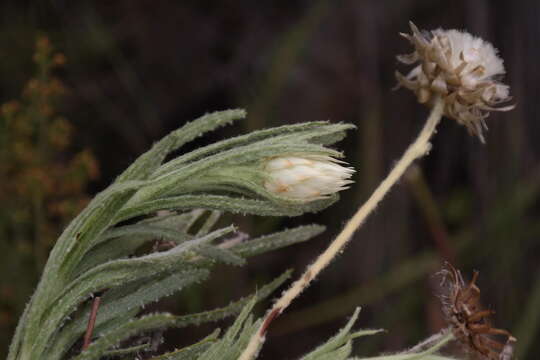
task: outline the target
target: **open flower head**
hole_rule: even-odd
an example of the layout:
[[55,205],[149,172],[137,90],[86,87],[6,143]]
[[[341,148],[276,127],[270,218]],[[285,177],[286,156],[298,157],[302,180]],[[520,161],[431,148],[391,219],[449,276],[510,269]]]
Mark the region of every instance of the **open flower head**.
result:
[[417,65],[406,75],[396,72],[397,79],[400,85],[414,91],[420,103],[424,103],[431,106],[435,97],[440,95],[444,101],[444,112],[447,117],[455,119],[461,124],[466,126],[471,134],[477,135],[483,143],[483,130],[487,128],[485,121],[491,111],[507,111],[513,109],[513,105],[500,107],[496,106],[511,99],[509,95],[509,87],[499,81],[505,73],[503,61],[498,55],[497,50],[488,42],[463,31],[438,29],[430,32],[420,30],[411,22],[412,34],[400,34],[412,43],[415,49],[411,54],[398,56],[399,61],[408,65]]
[[305,155],[292,155],[270,158],[264,165],[264,170],[266,174],[266,179],[264,185],[267,190],[277,195],[293,199],[307,202],[325,198],[335,193],[348,188],[348,185],[353,182],[349,179],[355,171],[351,168],[340,165],[341,162],[329,156]]

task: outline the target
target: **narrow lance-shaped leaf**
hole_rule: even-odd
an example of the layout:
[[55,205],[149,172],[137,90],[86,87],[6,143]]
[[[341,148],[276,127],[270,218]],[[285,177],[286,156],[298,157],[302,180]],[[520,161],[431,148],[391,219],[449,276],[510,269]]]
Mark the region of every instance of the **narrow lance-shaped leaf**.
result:
[[329,206],[338,199],[337,194],[328,198],[294,206],[289,206],[282,204],[278,204],[265,200],[255,200],[238,197],[225,196],[221,195],[183,195],[148,201],[130,206],[123,209],[118,213],[116,221],[122,221],[133,217],[150,214],[160,210],[184,210],[194,208],[200,208],[211,209],[234,213],[249,214],[264,216],[298,216],[306,212],[316,212]]
[[21,344],[21,343],[25,329],[26,320],[29,309],[32,302],[32,298],[27,305],[26,305],[17,325],[14,335],[11,342],[8,355],[7,360],[13,360],[17,357]]
[[228,331],[225,337],[230,340],[234,338],[240,329],[247,315],[256,302],[266,296],[283,282],[286,278],[290,276],[290,271],[288,271],[264,287],[254,296],[249,299],[243,299],[220,310],[216,310],[198,314],[199,316],[188,315],[184,317],[174,316],[170,314],[160,314],[141,318],[123,325],[103,335],[97,340],[84,352],[73,360],[85,360],[98,359],[108,349],[121,341],[141,332],[158,328],[177,327],[182,327],[191,324],[218,320],[232,313],[237,312],[239,307],[244,306],[248,300],[250,302],[244,308],[243,312]]
[[[118,177],[117,183],[133,180],[145,179],[155,168],[159,167],[161,163],[167,154],[172,151],[205,132],[209,131],[238,119],[245,117],[245,111],[241,110],[230,110],[228,111],[218,112],[206,115],[186,125],[180,129],[168,135],[159,142],[150,150],[133,163],[123,174]],[[76,256],[67,256],[70,251],[68,244],[75,242],[71,239],[78,237],[87,237],[91,240],[93,236],[102,231],[110,222],[105,222],[104,226],[97,226],[98,219],[95,219],[91,226],[86,228],[94,231],[85,231],[85,229],[77,229],[77,224],[83,225],[89,217],[85,217],[83,212],[79,218],[79,222],[75,221],[72,224],[76,231],[66,231],[66,236],[67,240],[63,242],[61,238],[51,256],[53,261],[49,262],[53,268],[64,261],[55,258],[54,254],[60,254],[63,259],[70,259],[73,265],[65,264],[67,274],[72,271],[72,267],[80,261],[80,257],[86,251],[84,239],[78,239],[82,246],[81,253]],[[99,203],[97,208],[109,213],[104,217],[110,221],[115,211],[130,197],[132,193],[128,193],[122,198],[116,200],[116,206],[108,206],[100,201],[98,195],[93,203]],[[111,188],[107,189],[104,193],[111,192],[115,186],[114,184]],[[90,204],[85,211],[93,210]],[[43,287],[50,288],[50,284],[43,284]],[[41,303],[41,295],[38,303]],[[115,190],[114,193],[120,193]],[[94,218],[100,218],[94,215]],[[56,277],[52,274],[50,277]]]
[[42,353],[50,339],[61,323],[69,314],[75,310],[76,306],[93,292],[117,286],[172,270],[189,251],[198,246],[214,240],[233,231],[233,226],[217,230],[203,237],[181,244],[166,252],[154,253],[139,258],[118,260],[99,266],[82,275],[58,295],[57,299],[41,329],[39,336],[35,338],[33,348],[36,353]]
[[[95,197],[90,203],[70,224],[60,237],[50,255],[41,279],[34,294],[32,304],[29,309],[21,351],[27,356],[34,351],[35,340],[43,329],[43,312],[49,307],[52,300],[61,290],[70,279],[70,275],[75,265],[80,262],[80,258],[84,253],[84,249],[88,247],[90,242],[109,226],[114,214],[131,196],[136,190],[146,184],[141,182],[129,182],[110,187]],[[73,250],[76,246],[78,251]]]
[[231,265],[240,266],[245,264],[245,259],[242,257],[229,250],[213,246],[201,246],[195,251],[200,255],[210,260],[222,263]]
[[174,325],[175,328],[180,328],[192,325],[198,325],[209,322],[217,321],[237,313],[252,299],[254,298],[258,301],[264,299],[288,279],[293,271],[289,270],[261,288],[254,294],[248,297],[236,301],[222,308],[215,309],[208,311],[176,317]]
[[130,354],[147,350],[151,347],[151,343],[144,343],[144,344],[132,346],[131,347],[123,348],[112,350],[110,350],[104,353],[105,358],[106,357],[117,357]]
[[152,186],[141,190],[137,194],[131,201],[130,205],[136,204],[140,202],[166,196],[181,187],[182,183],[196,176],[202,176],[204,172],[217,167],[239,165],[243,163],[255,161],[285,153],[309,153],[315,155],[325,155],[335,157],[342,157],[341,153],[320,145],[301,142],[291,142],[289,143],[285,142],[274,144],[275,143],[265,144],[257,143],[241,147],[231,149],[183,166],[160,177],[153,180]]
[[[252,317],[250,313],[255,304],[255,299],[252,299],[243,309],[233,324],[229,328],[222,338],[214,344],[200,356],[198,360],[215,360],[219,359],[224,360],[236,360],[241,351],[241,345],[237,343],[245,338],[249,339],[249,336],[252,331],[256,331],[256,329],[253,325]],[[237,353],[237,357],[232,357]],[[248,331],[242,331],[243,329]]]
[[207,234],[215,225],[219,220],[221,216],[221,212],[219,211],[214,210],[213,212],[212,210],[208,217],[204,223],[197,232],[197,236],[199,236]]
[[144,236],[159,240],[167,240],[179,243],[193,239],[193,236],[183,232],[169,228],[154,225],[140,224],[135,224],[131,225],[127,225],[111,229],[104,233],[101,237],[99,243],[118,237],[127,236]]
[[100,244],[90,250],[82,260],[77,268],[76,274],[77,276],[95,267],[116,259],[126,258],[135,253],[136,250],[152,239],[150,236],[126,236],[119,238],[110,240]]
[[94,199],[70,225],[59,239],[50,256],[53,259],[60,258],[61,271],[65,274],[64,277],[69,278],[70,271],[78,264],[81,258],[88,249],[92,247],[99,237],[111,224],[115,214],[137,190],[148,184],[144,182],[134,182],[119,183],[111,186],[101,193],[97,195]]
[[174,317],[172,314],[162,314],[148,315],[126,323],[104,335],[92,343],[89,348],[77,356],[72,359],[75,360],[96,360],[101,358],[106,353],[108,349],[114,346],[120,342],[134,335],[142,332],[159,328],[172,321]]
[[158,177],[172,171],[182,165],[191,162],[196,161],[214,154],[238,147],[243,146],[270,139],[270,141],[279,142],[286,141],[289,139],[299,139],[309,141],[323,145],[328,145],[340,140],[344,136],[344,131],[355,127],[349,124],[331,124],[321,121],[319,122],[311,122],[284,126],[261,130],[244,135],[218,142],[196,150],[172,160],[161,167],[154,173],[153,178]]
[[340,330],[336,335],[310,353],[301,358],[301,360],[323,360],[332,359],[341,360],[345,359],[349,356],[352,349],[351,344],[351,340],[356,337],[376,334],[384,330],[364,330],[357,332],[351,334],[351,330],[358,317],[361,308],[356,308],[351,318],[348,322],[345,327]]
[[[150,150],[142,156],[116,180],[117,184],[121,183],[125,187],[124,183],[131,180],[145,179],[153,170],[159,166],[167,154],[185,143],[206,132],[245,116],[245,110],[230,110],[206,115],[186,125],[182,128],[168,135],[159,142]],[[116,206],[99,201],[99,195],[95,200],[99,206],[95,208],[105,211],[105,216],[94,215],[94,221],[90,222],[91,226],[68,233],[71,238],[78,238],[77,242],[71,240],[66,242],[67,248],[62,245],[61,238],[58,246],[54,248],[61,254],[63,259],[69,259],[69,263],[59,260],[51,261],[52,266],[56,266],[56,262],[63,263],[64,271],[69,274],[85,252],[94,245],[92,239],[110,224],[114,214],[134,192],[130,192],[122,198],[116,200]],[[76,243],[79,249],[77,254],[68,255],[70,251],[71,245]],[[120,185],[113,185],[103,193],[113,192],[115,194],[120,192],[115,189]],[[84,212],[80,215],[81,221],[88,219],[83,216]],[[103,218],[102,226],[97,225]],[[91,203],[86,210],[92,209]],[[54,251],[50,258],[54,258]]]
[[[299,242],[305,241],[319,234],[324,230],[324,226],[314,225],[309,225],[287,230],[241,243],[231,248],[231,251],[244,257],[257,255],[269,251]],[[108,321],[109,317],[119,312],[123,309],[129,309],[131,306],[125,301],[131,301],[131,295],[126,298],[121,298],[115,302],[111,303],[107,302],[107,297],[114,297],[116,292],[122,292],[122,287],[117,290],[114,289],[108,292],[102,300],[102,306],[97,321],[97,326],[103,322]],[[232,314],[242,306],[244,299],[225,308],[199,314],[188,315],[184,318],[180,317],[178,323],[182,322],[186,325],[193,322],[199,323],[204,319],[221,318],[227,314]],[[74,323],[70,324],[62,334],[71,333],[71,344],[84,330],[89,311],[89,308],[80,319]],[[156,283],[155,288],[168,289],[167,278]],[[264,287],[257,293],[263,297],[267,295],[273,288]],[[185,280],[190,278],[182,273],[179,275],[171,275],[169,279],[174,279],[179,277]],[[280,276],[273,285],[281,283],[285,278]],[[148,301],[139,298],[140,304],[144,304]],[[149,289],[144,293],[152,294],[154,290]],[[134,299],[138,298],[139,294],[133,294]],[[157,291],[155,298],[161,297]],[[154,295],[148,298],[151,302],[154,297]],[[182,284],[182,280],[178,280],[177,284]],[[61,338],[67,335],[60,335]],[[174,282],[177,280],[170,280]]]
[[122,182],[128,180],[136,180],[145,179],[159,167],[168,154],[206,132],[211,131],[217,128],[231,123],[236,120],[244,118],[246,114],[244,110],[239,109],[210,113],[188,123],[179,129],[171,133],[162,139],[157,143],[147,152],[141,156],[121,175],[117,178],[116,182]]
[[[178,215],[174,214],[163,216],[159,216],[141,221],[137,224],[127,225],[111,229],[104,233],[98,243],[82,260],[77,269],[78,274],[86,271],[91,268],[111,260],[118,259],[133,254],[135,250],[145,243],[152,240],[165,240],[180,243],[186,241],[191,240],[195,237],[186,233],[190,228],[206,211],[201,209],[197,209],[188,213]],[[217,219],[215,214],[220,212],[213,212],[203,225],[210,229]],[[196,233],[199,237],[209,233],[201,229]]]
[[[146,305],[179,291],[192,284],[202,281],[208,277],[209,271],[205,269],[194,269],[196,270],[183,271],[166,276],[161,280],[151,279],[146,281],[142,281],[136,286],[131,284],[121,287],[109,290],[102,296],[101,305],[97,316],[95,325],[97,329],[102,325],[125,313],[131,313],[133,309],[140,309]],[[85,331],[90,313],[90,305],[66,326],[57,336],[54,344],[49,351],[50,353],[47,358],[52,360],[61,358],[61,355],[75,343],[75,342]]]
[[192,235],[166,227],[137,223],[139,224],[128,225],[119,227],[109,230],[102,235],[92,250],[90,250],[82,260],[77,269],[77,274],[84,272],[91,268],[109,261],[130,255],[143,244],[152,240],[165,240],[180,243],[194,239]]
[[[111,331],[119,327],[135,318],[140,311],[140,310],[135,308],[128,311],[124,311],[123,313],[119,313],[114,317],[108,321],[97,325],[94,330],[95,336],[93,337],[98,338]],[[58,359],[62,359],[61,355]]]
[[208,211],[204,209],[196,209],[181,213],[170,212],[165,215],[159,215],[141,220],[138,224],[145,224],[163,227],[172,229],[186,233],[192,233],[190,230],[194,224],[198,222],[201,217]]
[[352,358],[349,360],[457,360],[457,359],[441,356],[436,355],[436,352],[448,344],[448,342],[452,341],[454,337],[450,331],[445,336],[441,337],[439,341],[435,344],[429,348],[423,351],[414,353],[409,352],[405,352],[397,354],[391,354],[365,358]]
[[218,338],[220,331],[218,328],[214,332],[200,341],[187,347],[170,352],[159,356],[153,357],[149,360],[189,360],[196,359],[200,354],[208,349]]
[[255,256],[263,253],[308,240],[320,234],[325,230],[325,226],[315,225],[308,225],[286,230],[257,238],[252,240],[235,245],[232,249],[232,251],[244,257]]

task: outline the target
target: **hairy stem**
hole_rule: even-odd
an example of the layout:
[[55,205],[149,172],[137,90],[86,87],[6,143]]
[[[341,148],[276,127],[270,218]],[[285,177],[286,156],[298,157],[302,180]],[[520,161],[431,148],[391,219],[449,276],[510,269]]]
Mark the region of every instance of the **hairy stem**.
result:
[[309,266],[301,277],[290,286],[274,304],[272,308],[268,311],[261,326],[251,339],[239,360],[250,360],[254,358],[262,345],[266,331],[272,320],[284,311],[289,305],[311,282],[337,255],[351,239],[355,231],[364,223],[368,216],[376,207],[393,186],[397,183],[409,166],[417,159],[427,154],[431,147],[429,140],[435,132],[436,128],[442,117],[443,109],[443,103],[441,99],[437,98],[425,125],[416,139],[407,149],[396,165],[375,190],[368,200],[362,205],[326,250]]

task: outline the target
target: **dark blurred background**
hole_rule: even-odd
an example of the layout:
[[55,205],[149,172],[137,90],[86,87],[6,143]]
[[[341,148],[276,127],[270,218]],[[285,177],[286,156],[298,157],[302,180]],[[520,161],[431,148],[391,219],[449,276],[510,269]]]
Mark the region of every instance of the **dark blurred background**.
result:
[[[463,28],[495,44],[504,59],[516,110],[491,114],[486,146],[452,121],[444,119],[433,141],[434,149],[397,186],[356,235],[352,244],[271,328],[261,359],[294,359],[333,334],[358,305],[363,307],[357,327],[386,328],[388,333],[358,340],[355,350],[359,356],[406,348],[443,327],[434,275],[446,257],[470,277],[473,269],[479,270],[483,305],[496,310],[495,326],[510,330],[518,339],[519,359],[535,359],[540,350],[540,224],[539,220],[540,171],[540,126],[537,95],[540,84],[540,2],[534,0],[500,1],[369,0],[307,1],[57,1],[4,1],[0,7],[0,96],[4,117],[18,117],[33,127],[36,118],[51,119],[51,125],[36,135],[31,128],[14,129],[1,122],[2,162],[0,229],[0,335],[5,349],[17,318],[32,291],[47,252],[64,225],[91,196],[108,185],[133,160],[167,132],[207,112],[236,107],[247,108],[248,120],[205,137],[185,150],[254,129],[313,120],[355,123],[358,129],[339,145],[357,170],[354,187],[343,193],[341,202],[322,212],[297,218],[234,218],[242,230],[256,235],[299,224],[315,222],[329,226],[316,240],[252,259],[246,268],[220,268],[209,282],[160,306],[180,314],[224,305],[293,266],[298,274],[326,245],[381,180],[421,127],[427,112],[407,90],[394,91],[395,55],[410,52],[410,45],[397,34],[408,31],[409,19],[424,29]],[[210,331],[206,328],[167,332],[169,348],[185,345]],[[24,182],[36,174],[52,181]],[[50,87],[36,87],[31,80],[36,78]]]

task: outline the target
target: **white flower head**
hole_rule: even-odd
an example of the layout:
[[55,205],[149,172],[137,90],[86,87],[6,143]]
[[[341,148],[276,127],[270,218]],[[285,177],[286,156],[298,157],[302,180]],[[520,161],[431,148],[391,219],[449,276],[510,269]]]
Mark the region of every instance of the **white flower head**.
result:
[[277,195],[307,202],[326,198],[330,195],[348,188],[348,185],[353,182],[350,178],[354,172],[354,169],[342,166],[340,161],[329,156],[319,155],[291,155],[271,158],[264,163],[264,170],[266,174],[266,179],[264,185],[267,190]]
[[412,34],[400,34],[413,44],[415,50],[412,54],[398,56],[399,61],[408,65],[417,65],[405,76],[396,71],[396,76],[399,84],[415,92],[420,103],[431,105],[436,95],[441,96],[444,101],[444,113],[447,117],[455,119],[461,124],[466,126],[470,133],[476,135],[484,142],[483,129],[487,129],[485,121],[491,111],[507,111],[513,109],[515,105],[500,107],[495,106],[501,103],[509,101],[509,87],[499,81],[505,73],[503,61],[498,55],[497,50],[488,42],[463,31],[438,29],[430,32],[424,31],[420,32],[414,24],[410,22]]

